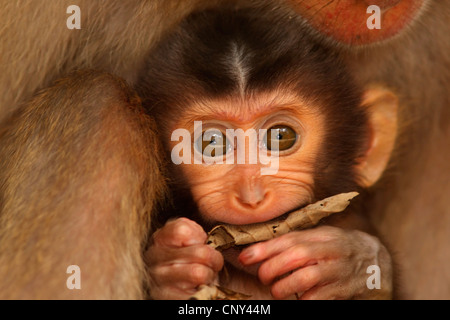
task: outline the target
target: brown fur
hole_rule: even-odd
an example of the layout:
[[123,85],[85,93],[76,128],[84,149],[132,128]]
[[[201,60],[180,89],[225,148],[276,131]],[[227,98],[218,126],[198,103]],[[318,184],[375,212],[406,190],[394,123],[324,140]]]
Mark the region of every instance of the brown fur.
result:
[[396,154],[391,161],[391,169],[373,190],[373,199],[368,203],[367,208],[374,224],[389,243],[394,253],[394,259],[399,266],[400,279],[399,298],[426,299],[450,299],[450,270],[448,266],[450,259],[450,203],[448,195],[450,194],[450,107],[450,37],[448,19],[450,15],[450,3],[446,1],[431,1],[428,8],[417,22],[403,35],[384,44],[344,53],[358,78],[364,84],[376,82],[383,83],[396,91],[400,99],[400,108],[399,123],[401,132]]
[[149,51],[162,34],[195,8],[215,4],[214,0],[199,0],[179,1],[175,0],[129,1],[114,0],[105,2],[101,1],[81,0],[76,3],[81,9],[82,30],[68,30],[65,23],[69,15],[65,11],[74,2],[69,0],[42,1],[26,0],[11,1],[0,0],[0,19],[1,23],[0,36],[2,43],[0,50],[1,61],[0,66],[0,121],[9,112],[17,108],[19,102],[27,101],[36,90],[47,87],[54,81],[74,69],[89,68],[105,70],[132,82]]
[[[104,299],[143,298],[144,265],[141,254],[147,238],[151,213],[164,191],[164,179],[159,171],[158,145],[153,130],[153,122],[144,114],[137,97],[124,82],[110,75],[96,72],[80,72],[60,81],[55,85],[43,91],[17,112],[0,131],[0,158],[9,160],[2,161],[0,167],[0,192],[2,196],[0,223],[0,298],[86,298]],[[67,267],[74,264],[81,267],[82,290],[70,290],[66,289]]]

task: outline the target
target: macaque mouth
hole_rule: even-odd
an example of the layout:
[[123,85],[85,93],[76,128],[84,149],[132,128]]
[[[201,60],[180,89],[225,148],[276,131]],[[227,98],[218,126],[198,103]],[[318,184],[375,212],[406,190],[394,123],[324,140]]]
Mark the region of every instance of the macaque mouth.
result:
[[279,220],[284,220],[292,213],[296,211],[298,211],[315,202],[313,201],[309,202],[305,202],[297,207],[288,211],[285,212],[285,213],[273,218],[273,219],[268,220],[269,223]]

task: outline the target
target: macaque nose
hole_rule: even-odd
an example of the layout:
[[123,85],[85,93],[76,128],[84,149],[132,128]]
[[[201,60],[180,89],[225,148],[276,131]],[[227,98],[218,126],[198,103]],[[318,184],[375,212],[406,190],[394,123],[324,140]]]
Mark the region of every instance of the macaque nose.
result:
[[238,190],[237,197],[238,203],[246,207],[256,208],[263,202],[266,197],[266,191],[259,181],[257,181],[255,177],[247,179],[240,184]]

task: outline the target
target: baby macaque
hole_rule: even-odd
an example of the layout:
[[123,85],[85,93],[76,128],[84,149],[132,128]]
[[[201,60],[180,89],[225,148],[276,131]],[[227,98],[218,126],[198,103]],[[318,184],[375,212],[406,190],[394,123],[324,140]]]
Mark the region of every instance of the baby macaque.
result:
[[[329,218],[317,228],[291,232],[277,238],[241,248],[232,248],[220,253],[206,244],[208,230],[221,223],[240,225],[269,221],[313,202],[342,192],[359,191],[363,200],[365,191],[376,182],[385,169],[395,142],[397,101],[392,93],[381,88],[374,88],[363,92],[349,74],[341,61],[333,52],[317,43],[300,22],[277,10],[220,8],[193,13],[159,44],[142,72],[139,91],[148,112],[156,118],[158,132],[165,148],[171,179],[173,208],[161,214],[146,255],[149,267],[151,297],[155,299],[186,299],[195,293],[200,285],[218,283],[230,289],[263,299],[333,299],[388,298],[392,297],[392,270],[390,254],[373,232],[365,217],[363,207],[357,203],[338,216]],[[380,266],[381,273],[381,289],[371,290],[366,286],[367,268],[372,265]],[[227,273],[220,273],[225,264]]]

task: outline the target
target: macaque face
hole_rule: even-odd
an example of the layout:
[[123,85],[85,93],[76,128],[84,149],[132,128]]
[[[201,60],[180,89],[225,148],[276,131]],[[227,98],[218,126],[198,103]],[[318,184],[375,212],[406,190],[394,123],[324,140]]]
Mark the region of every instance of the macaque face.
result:
[[[181,171],[189,186],[194,200],[198,206],[200,215],[208,223],[250,224],[270,220],[310,202],[314,200],[314,164],[322,144],[324,128],[324,119],[313,106],[291,94],[272,93],[246,99],[231,99],[227,101],[212,101],[192,106],[178,117],[173,129],[183,128],[190,132],[192,137],[191,162],[181,164]],[[251,138],[240,139],[228,134],[231,130],[242,129],[245,133],[255,132],[257,142],[250,142]],[[202,134],[195,135],[194,121],[202,121]],[[271,163],[263,163],[262,158],[264,154],[270,155]],[[265,172],[270,165],[274,170]],[[171,141],[172,149],[177,142]]]

